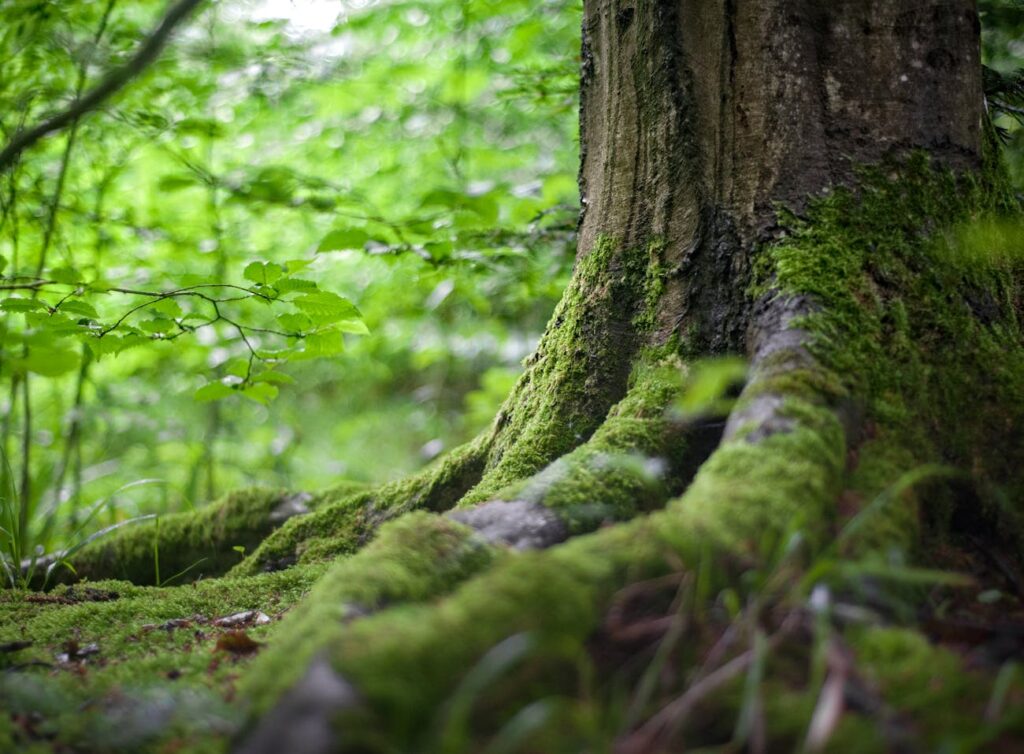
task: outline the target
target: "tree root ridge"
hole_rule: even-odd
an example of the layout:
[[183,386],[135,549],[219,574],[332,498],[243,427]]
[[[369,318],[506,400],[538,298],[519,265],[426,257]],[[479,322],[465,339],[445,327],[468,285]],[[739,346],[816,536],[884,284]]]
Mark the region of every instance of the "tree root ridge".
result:
[[453,451],[435,465],[411,478],[388,484],[376,489],[344,495],[320,505],[312,514],[289,522],[264,540],[256,550],[233,570],[237,574],[249,574],[288,566],[297,562],[323,561],[356,552],[374,537],[378,528],[383,524],[413,510],[447,510],[479,480],[490,438],[484,435]]
[[[157,585],[172,578],[191,580],[224,574],[239,561],[239,552],[254,549],[276,529],[291,519],[307,515],[316,498],[306,493],[289,493],[283,490],[251,489],[237,491],[197,511],[172,514],[126,526],[94,540],[69,558],[71,568],[57,566],[49,583],[118,578],[142,585]],[[37,566],[36,575],[41,577],[45,569]]]
[[[405,748],[424,745],[422,732],[443,729],[444,710],[436,702],[457,693],[458,678],[504,638],[518,634],[530,635],[530,656],[521,660],[526,677],[516,670],[501,686],[522,690],[536,683],[562,685],[554,680],[570,659],[565,648],[582,646],[600,627],[618,592],[638,580],[715,563],[713,579],[728,582],[742,565],[760,561],[767,540],[778,540],[796,519],[813,533],[838,494],[845,460],[845,433],[826,397],[812,387],[783,394],[776,414],[765,416],[753,427],[748,419],[706,461],[684,494],[664,510],[536,552],[501,557],[455,588],[450,596],[435,604],[410,604],[359,619],[313,643],[325,650],[335,671],[358,691],[364,703],[345,717],[346,742],[334,741],[341,750],[359,750],[386,723],[390,739]],[[784,332],[793,356],[811,363],[803,339]],[[273,648],[260,662],[295,654],[291,640],[286,647]],[[253,688],[266,688],[273,674],[254,668]],[[744,394],[757,395],[762,388],[757,365]],[[301,635],[310,622],[297,614],[290,635]],[[522,495],[508,497],[527,504],[522,509],[533,516],[536,504]],[[593,449],[583,445],[567,457],[588,458]],[[455,514],[471,521],[485,509]],[[686,435],[675,426],[668,433],[677,441]],[[530,481],[516,486],[520,494],[530,490]],[[601,429],[591,442],[600,445]],[[742,395],[738,409],[750,403]],[[275,696],[262,694],[262,705]],[[440,639],[458,636],[456,643]]]

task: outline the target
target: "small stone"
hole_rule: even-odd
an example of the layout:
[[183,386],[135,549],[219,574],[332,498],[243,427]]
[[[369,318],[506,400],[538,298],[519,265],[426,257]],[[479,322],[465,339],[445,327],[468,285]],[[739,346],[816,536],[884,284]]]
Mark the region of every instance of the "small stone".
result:
[[166,631],[171,631],[180,628],[187,628],[192,626],[192,621],[184,618],[178,619],[171,619],[160,625],[159,628]]
[[264,625],[271,622],[271,618],[261,611],[253,610],[249,610],[216,619],[212,623],[213,626],[225,628],[235,628],[243,626],[258,625]]
[[91,643],[84,645],[79,645],[76,641],[72,640],[65,643],[64,648],[65,652],[56,654],[56,659],[62,663],[67,663],[77,661],[100,652],[99,644],[95,643]]

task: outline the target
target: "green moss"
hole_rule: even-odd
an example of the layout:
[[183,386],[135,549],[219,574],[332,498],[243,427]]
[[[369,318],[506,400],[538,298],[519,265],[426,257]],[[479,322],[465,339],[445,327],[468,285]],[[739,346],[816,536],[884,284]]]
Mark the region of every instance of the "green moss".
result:
[[576,271],[525,371],[499,413],[494,426],[494,437],[482,481],[463,499],[466,504],[496,498],[503,488],[529,477],[587,440],[600,425],[610,408],[625,395],[633,354],[640,345],[635,317],[644,326],[643,312],[648,310],[653,299],[660,296],[661,284],[656,243],[646,253],[622,249],[614,239],[600,238],[590,252],[578,260]]
[[453,596],[434,605],[402,606],[354,623],[327,648],[336,667],[369,701],[372,718],[339,722],[351,737],[387,729],[390,742],[401,751],[424,745],[436,724],[433,716],[455,692],[458,679],[502,639],[525,631],[532,637],[529,651],[518,666],[494,680],[478,704],[487,708],[514,709],[519,698],[509,687],[523,693],[522,678],[536,672],[549,681],[566,680],[566,665],[600,620],[600,596],[608,597],[629,571],[641,576],[645,560],[665,561],[652,551],[652,540],[640,525],[624,525],[579,538],[549,551],[513,554],[481,576],[465,583]]
[[285,567],[294,563],[324,562],[338,556],[353,553],[371,539],[381,524],[412,510],[447,510],[480,478],[490,438],[485,434],[449,453],[433,465],[413,477],[384,485],[379,488],[352,493],[344,488],[334,499],[329,493],[322,496],[314,512],[309,515],[291,520],[263,541],[256,550],[231,572],[236,575],[251,574],[270,568]]
[[976,230],[993,225],[1005,213],[1019,211],[985,174],[979,180],[933,169],[921,154],[902,164],[864,170],[857,190],[843,189],[812,203],[804,218],[786,217],[787,237],[765,249],[758,260],[757,295],[809,296],[819,309],[800,324],[812,334],[814,352],[829,372],[842,378],[842,390],[866,398],[867,419],[885,429],[891,449],[900,444],[912,451],[917,462],[948,463],[972,473],[987,513],[998,518],[1004,527],[1020,529],[1019,516],[997,501],[1016,497],[1020,489],[1018,470],[1024,462],[1024,353],[1018,310],[1021,299],[1019,262],[991,248],[992,236]]
[[[733,558],[737,552],[756,557],[798,523],[807,531],[819,530],[824,512],[839,490],[844,456],[843,432],[831,412],[815,403],[795,403],[790,410],[798,426],[791,432],[775,435],[754,446],[739,439],[720,448],[702,469],[686,493],[666,511],[575,539],[545,552],[513,554],[460,587],[452,596],[432,605],[402,606],[352,623],[325,646],[338,670],[358,688],[372,708],[372,717],[343,721],[347,736],[357,736],[359,731],[379,731],[386,719],[391,743],[402,749],[423,745],[422,736],[433,729],[432,716],[442,700],[452,698],[461,674],[479,662],[485,653],[506,637],[526,631],[531,638],[531,649],[516,668],[495,681],[480,704],[491,709],[510,709],[538,688],[560,688],[586,640],[600,624],[616,592],[630,583],[716,558]],[[731,574],[723,567],[708,577],[726,584]]]
[[643,304],[641,310],[633,319],[633,324],[641,331],[651,331],[657,326],[660,302],[665,290],[667,272],[664,262],[664,255],[667,247],[664,239],[658,239],[649,243],[647,248],[648,258],[643,287]]
[[221,574],[239,562],[241,556],[237,548],[248,550],[256,547],[279,523],[271,514],[288,497],[284,490],[250,489],[233,492],[222,499],[196,511],[164,515],[157,519],[129,525],[101,537],[71,557],[73,572],[60,566],[54,574],[64,580],[92,578],[122,578],[138,584],[153,584],[176,577],[190,579]]
[[246,679],[246,689],[260,708],[282,690],[297,681],[314,655],[338,641],[350,623],[385,606],[424,601],[438,597],[491,563],[497,554],[469,529],[446,518],[424,512],[416,512],[383,526],[378,537],[356,555],[336,563],[318,583],[302,607],[288,617],[280,638],[271,651],[261,658]]
[[[992,697],[992,679],[967,671],[961,658],[949,650],[933,645],[918,632],[900,628],[876,628],[864,629],[851,636],[856,659],[857,670],[886,703],[899,710],[905,720],[909,721],[929,751],[990,751],[998,749],[999,736],[1013,730],[1018,736],[1024,729],[1024,709],[1011,701],[996,719],[986,717],[987,706]],[[1008,699],[1018,697],[1023,690],[1019,682],[1008,690]]]
[[[0,704],[6,712],[29,711],[41,716],[40,729],[55,737],[50,745],[57,749],[134,752],[161,749],[161,742],[175,741],[189,751],[215,751],[242,720],[230,703],[236,678],[251,658],[216,650],[217,640],[227,629],[212,626],[211,620],[247,610],[260,610],[272,618],[272,623],[248,629],[248,634],[263,645],[278,633],[278,617],[301,599],[324,572],[318,565],[240,579],[223,577],[175,587],[144,587],[121,581],[90,582],[56,589],[44,597],[12,591],[0,591],[0,642],[31,641],[32,646],[1,658],[9,671],[0,676]],[[57,657],[71,641],[82,647],[95,643],[98,651],[79,662],[62,663]],[[160,628],[168,622],[184,619],[190,623],[173,628]],[[26,740],[21,733],[18,746],[8,750],[20,750]],[[45,663],[49,670],[30,664]]]
[[904,554],[913,553],[918,549],[921,530],[920,512],[920,498],[912,487],[893,495],[891,499],[884,499],[902,479],[919,467],[933,453],[927,446],[914,448],[900,435],[882,429],[880,435],[864,442],[858,447],[855,465],[847,480],[847,488],[842,499],[839,526],[843,527],[870,507],[868,518],[859,518],[857,531],[844,542],[843,553],[847,557],[876,554],[884,557],[893,550]]
[[[688,436],[687,427],[671,419],[667,413],[672,400],[679,390],[681,366],[677,362],[661,361],[654,353],[639,359],[627,395],[610,410],[604,422],[589,440],[527,479],[511,484],[493,495],[501,500],[523,500],[556,509],[564,516],[574,533],[591,530],[606,522],[625,519],[660,506],[687,481]],[[467,507],[473,504],[471,499],[460,504]]]
[[684,495],[670,505],[682,520],[665,526],[665,537],[674,542],[697,531],[707,546],[758,557],[770,552],[782,536],[799,531],[813,542],[822,543],[832,512],[832,506],[841,488],[845,463],[845,441],[842,427],[831,410],[821,404],[793,398],[785,404],[782,414],[796,422],[789,431],[772,434],[756,443],[750,443],[741,437],[722,445],[705,463]]

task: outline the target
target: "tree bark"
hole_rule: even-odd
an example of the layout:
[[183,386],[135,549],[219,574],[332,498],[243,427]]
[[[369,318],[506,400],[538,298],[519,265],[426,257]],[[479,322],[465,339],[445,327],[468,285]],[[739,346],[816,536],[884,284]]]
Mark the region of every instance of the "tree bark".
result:
[[598,0],[584,4],[580,183],[583,206],[578,253],[585,256],[601,236],[616,238],[625,249],[641,249],[658,240],[668,288],[658,308],[658,337],[678,331],[693,337],[698,351],[743,351],[749,312],[744,294],[752,249],[772,237],[778,203],[800,210],[809,198],[853,180],[856,167],[922,149],[951,168],[974,171],[981,167],[982,107],[977,13],[974,2],[903,1],[887,2],[788,0],[705,2]]

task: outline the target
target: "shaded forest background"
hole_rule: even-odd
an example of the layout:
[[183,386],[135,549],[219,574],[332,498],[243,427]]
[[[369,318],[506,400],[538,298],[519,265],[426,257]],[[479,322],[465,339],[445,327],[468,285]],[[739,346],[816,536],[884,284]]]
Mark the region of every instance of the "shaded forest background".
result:
[[[154,65],[102,109],[32,148],[0,180],[0,387],[4,555],[8,560],[73,544],[103,527],[144,515],[189,509],[246,484],[317,490],[344,479],[375,483],[400,478],[484,428],[513,384],[569,278],[575,247],[580,2],[572,0],[436,0],[425,2],[265,2],[207,2]],[[160,17],[164,2],[7,0],[0,29],[0,131],[5,139],[74,99],[124,60]],[[1015,184],[1024,185],[1024,134],[1017,121],[1024,95],[1012,74],[1024,61],[1024,8],[1015,1],[983,2],[984,58]]]

